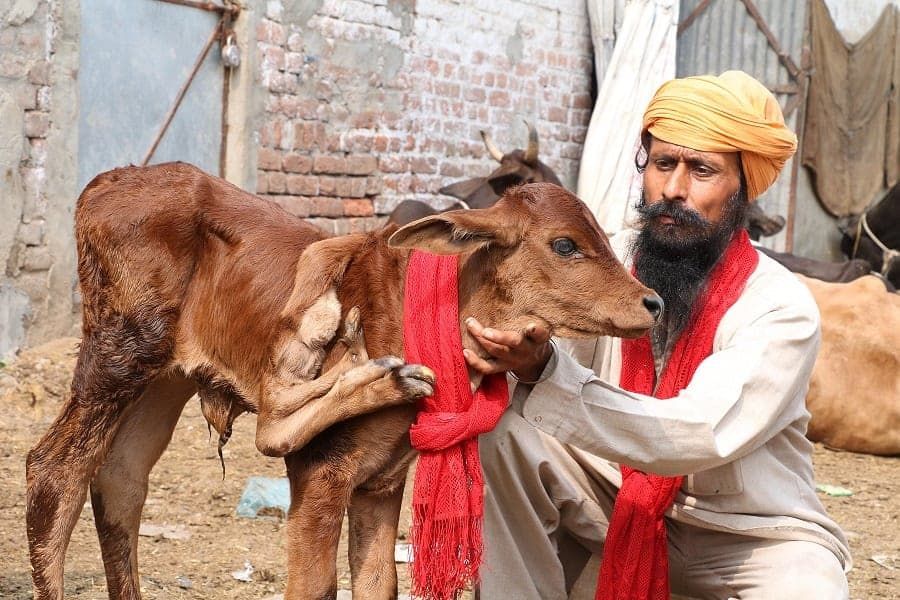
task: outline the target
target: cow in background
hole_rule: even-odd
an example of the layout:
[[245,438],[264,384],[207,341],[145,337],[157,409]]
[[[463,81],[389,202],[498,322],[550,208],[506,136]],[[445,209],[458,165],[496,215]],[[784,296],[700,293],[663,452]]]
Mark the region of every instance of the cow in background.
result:
[[812,374],[806,401],[811,416],[807,437],[835,448],[878,455],[900,455],[900,294],[885,294],[882,282],[874,276],[865,276],[849,283],[829,283],[798,276],[812,292],[821,314],[822,343]]
[[[547,182],[562,186],[561,182],[551,168],[539,160],[539,138],[535,127],[526,121],[529,134],[526,150],[517,149],[505,154],[496,147],[489,134],[482,130],[481,135],[489,155],[501,165],[486,177],[478,177],[457,182],[441,188],[438,193],[455,197],[461,201],[444,210],[452,210],[466,208],[487,208],[494,205],[506,189],[519,184]],[[415,200],[407,200],[400,203],[389,216],[387,223],[403,225],[427,216],[433,215],[444,211],[435,209],[423,202]]]
[[900,288],[900,184],[896,184],[876,205],[859,216],[851,218],[841,225],[842,234],[841,251],[850,258],[859,258],[867,260],[872,266],[874,271],[881,273],[896,288]]

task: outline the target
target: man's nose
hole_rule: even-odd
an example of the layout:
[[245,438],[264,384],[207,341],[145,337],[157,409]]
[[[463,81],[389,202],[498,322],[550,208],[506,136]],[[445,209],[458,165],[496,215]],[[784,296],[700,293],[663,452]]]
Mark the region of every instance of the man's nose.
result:
[[683,163],[678,163],[674,169],[669,174],[662,192],[663,198],[669,201],[686,201],[690,185],[690,174],[688,166]]

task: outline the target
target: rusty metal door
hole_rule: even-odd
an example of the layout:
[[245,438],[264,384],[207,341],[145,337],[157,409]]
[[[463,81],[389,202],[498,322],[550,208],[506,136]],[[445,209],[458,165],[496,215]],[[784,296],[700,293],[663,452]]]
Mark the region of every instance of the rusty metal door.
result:
[[[806,0],[681,0],[680,9],[681,20],[678,29],[677,72],[678,77],[700,74],[717,74],[730,69],[740,69],[762,81],[775,95],[782,107],[787,124],[802,138],[803,114],[806,102],[808,51],[806,47],[808,21]],[[778,180],[759,201],[766,212],[785,215],[787,222],[782,233],[764,242],[771,247],[790,250],[793,245],[793,231],[799,161],[796,157],[787,164]]]
[[224,104],[227,100],[227,81],[216,44],[222,37],[232,13],[222,5],[186,0],[81,0],[81,21],[79,83],[79,186],[83,186],[97,173],[118,166],[180,160],[190,162],[211,173],[219,173],[223,164]]

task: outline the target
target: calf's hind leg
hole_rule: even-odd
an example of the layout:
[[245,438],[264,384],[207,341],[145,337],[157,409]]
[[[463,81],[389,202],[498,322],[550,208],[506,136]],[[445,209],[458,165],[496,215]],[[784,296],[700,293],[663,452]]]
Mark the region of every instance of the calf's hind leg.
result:
[[91,483],[91,500],[105,568],[109,597],[114,600],[128,600],[141,598],[137,556],[138,533],[142,509],[147,495],[149,473],[169,443],[176,424],[185,404],[195,391],[194,382],[179,376],[160,376],[151,383],[138,400],[125,414],[105,460]]
[[155,306],[146,320],[111,314],[93,325],[93,331],[87,332],[81,346],[72,385],[71,397],[47,432],[29,453],[26,462],[26,522],[35,600],[57,600],[63,598],[63,575],[65,554],[72,531],[83,506],[89,482],[103,459],[116,433],[125,411],[142,392],[168,358],[170,350],[166,337],[171,317],[161,313]]

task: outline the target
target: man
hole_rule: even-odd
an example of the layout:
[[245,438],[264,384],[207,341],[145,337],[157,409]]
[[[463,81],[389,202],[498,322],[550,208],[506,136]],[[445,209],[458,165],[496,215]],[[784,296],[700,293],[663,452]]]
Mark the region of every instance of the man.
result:
[[613,237],[613,247],[639,280],[656,290],[666,302],[665,315],[648,336],[637,340],[604,339],[566,345],[570,353],[554,351],[540,325],[527,334],[487,329],[471,318],[467,327],[492,358],[486,360],[466,351],[468,365],[484,373],[510,371],[518,381],[511,405],[495,430],[479,439],[485,478],[485,556],[480,593],[483,599],[636,598],[666,598],[671,593],[697,598],[816,599],[846,598],[850,555],[841,529],[827,516],[815,493],[804,399],[819,343],[818,311],[807,289],[790,273],[752,248],[741,225],[744,211],[774,180],[797,146],[774,97],[755,78],[734,70],[719,76],[670,80],[659,89],[643,116],[642,148],[636,160],[644,178],[637,230]]

